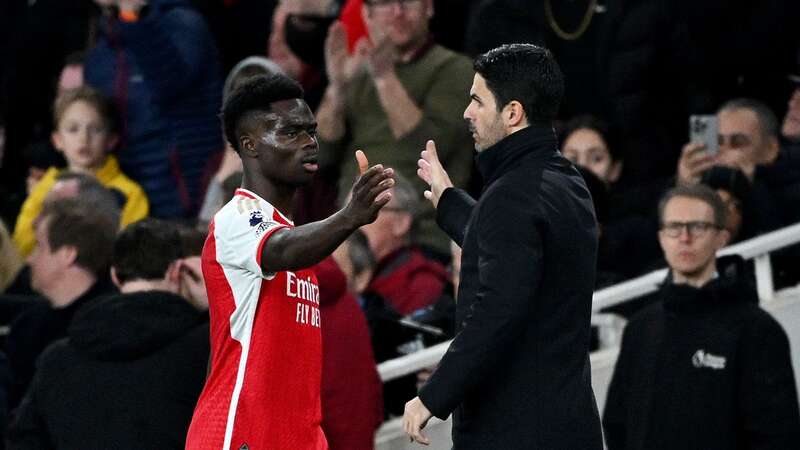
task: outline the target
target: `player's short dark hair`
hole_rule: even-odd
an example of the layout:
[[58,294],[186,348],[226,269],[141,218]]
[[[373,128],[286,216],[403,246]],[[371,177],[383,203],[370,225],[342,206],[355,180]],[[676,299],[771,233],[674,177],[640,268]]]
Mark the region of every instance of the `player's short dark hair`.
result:
[[269,74],[271,75],[256,76],[248,80],[234,90],[232,94],[226,99],[221,116],[224,128],[225,136],[228,141],[237,152],[240,150],[238,139],[240,133],[239,129],[243,120],[248,118],[252,113],[270,112],[272,103],[283,100],[296,99],[302,99],[304,94],[301,86],[288,76],[281,74]]
[[121,283],[134,280],[156,280],[163,279],[166,271],[172,263],[183,257],[183,241],[177,226],[171,222],[151,218],[147,218],[129,225],[118,235],[113,248],[112,266],[115,270],[117,278]]
[[562,73],[551,52],[545,48],[531,44],[507,44],[493,49],[477,57],[473,65],[474,70],[485,79],[488,88],[494,96],[499,111],[514,99],[521,103],[530,123],[537,122],[549,122],[557,115],[564,92],[564,82]]
[[94,204],[78,198],[64,198],[44,203],[42,212],[36,220],[36,226],[47,224],[47,236],[51,252],[66,246],[74,247],[76,251],[76,264],[98,277],[106,273],[112,252],[114,240],[118,227],[117,217],[96,209]]
[[725,226],[727,219],[727,207],[719,195],[714,190],[707,186],[702,184],[696,184],[694,185],[681,185],[671,189],[664,194],[658,205],[658,213],[659,223],[663,224],[664,218],[664,213],[667,203],[672,199],[676,197],[682,197],[694,199],[702,201],[709,205],[713,211],[715,225],[721,227]]

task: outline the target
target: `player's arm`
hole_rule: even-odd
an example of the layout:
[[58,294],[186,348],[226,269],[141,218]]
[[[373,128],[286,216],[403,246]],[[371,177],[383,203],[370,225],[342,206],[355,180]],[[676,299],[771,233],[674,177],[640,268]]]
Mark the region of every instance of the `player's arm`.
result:
[[361,170],[361,175],[354,184],[351,198],[345,207],[326,219],[293,228],[285,228],[277,231],[267,240],[261,251],[261,267],[264,274],[287,270],[295,270],[312,266],[331,254],[353,231],[366,224],[373,222],[377,217],[379,211],[391,199],[391,194],[387,191],[394,185],[393,170],[379,164],[367,169],[368,162],[363,152],[358,151],[356,156]]

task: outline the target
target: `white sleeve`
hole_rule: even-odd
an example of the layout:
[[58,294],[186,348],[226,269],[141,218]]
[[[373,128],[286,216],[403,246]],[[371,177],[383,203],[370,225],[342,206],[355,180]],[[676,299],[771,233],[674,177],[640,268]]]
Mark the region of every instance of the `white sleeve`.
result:
[[217,229],[217,239],[221,245],[217,254],[218,262],[222,265],[246,270],[263,278],[270,279],[274,277],[275,273],[263,274],[261,267],[261,251],[267,240],[274,232],[287,226],[273,219],[274,209],[270,206],[257,201],[250,201],[236,208],[231,208],[216,217],[224,222]]

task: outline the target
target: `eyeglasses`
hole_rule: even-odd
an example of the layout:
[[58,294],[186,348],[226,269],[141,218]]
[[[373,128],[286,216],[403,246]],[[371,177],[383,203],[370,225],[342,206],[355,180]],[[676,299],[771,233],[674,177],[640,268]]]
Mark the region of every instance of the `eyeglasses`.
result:
[[712,229],[721,229],[722,227],[714,223],[702,221],[697,221],[683,222],[671,221],[662,223],[660,228],[668,237],[675,238],[680,237],[685,228],[691,237],[701,237],[705,235]]
[[377,14],[389,14],[397,4],[403,11],[416,7],[421,4],[422,0],[365,0],[365,2],[370,9]]

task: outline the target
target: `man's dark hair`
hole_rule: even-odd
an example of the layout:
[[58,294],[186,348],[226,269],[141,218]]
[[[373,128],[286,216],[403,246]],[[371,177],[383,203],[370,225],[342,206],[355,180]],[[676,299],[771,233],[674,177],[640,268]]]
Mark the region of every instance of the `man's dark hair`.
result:
[[256,76],[248,80],[243,84],[235,89],[223,106],[222,117],[226,139],[238,153],[240,149],[238,139],[239,130],[242,122],[256,113],[270,112],[271,104],[278,101],[303,98],[303,88],[295,81],[284,74],[273,74],[263,76]]
[[52,252],[66,246],[71,246],[75,248],[77,253],[76,264],[89,271],[97,277],[102,276],[108,268],[118,227],[118,223],[115,217],[96,210],[94,205],[79,198],[65,198],[43,204],[42,212],[37,219],[37,227],[46,222],[47,228],[47,238]]
[[592,115],[580,115],[570,119],[564,126],[561,142],[566,142],[567,138],[574,132],[583,129],[591,130],[598,134],[604,141],[607,147],[613,161],[618,161],[622,159],[618,143],[614,134],[614,130],[604,121]]
[[353,268],[353,274],[358,275],[368,270],[373,271],[377,264],[375,257],[370,248],[365,234],[358,229],[347,238],[348,248],[348,256]]
[[521,103],[526,114],[529,123],[540,122],[549,122],[557,115],[564,91],[564,82],[562,73],[551,52],[545,48],[530,44],[506,44],[491,50],[477,57],[473,63],[474,70],[486,80],[487,87],[495,97],[498,111],[502,110],[510,101],[515,100]]
[[183,255],[183,242],[177,226],[171,222],[149,218],[129,225],[121,232],[114,243],[112,265],[115,270],[118,281],[122,283],[134,280],[156,280],[163,279],[166,271],[172,263],[180,259]]
[[719,108],[718,112],[740,110],[742,109],[752,111],[757,118],[762,136],[767,137],[778,138],[780,128],[778,120],[773,111],[764,103],[758,100],[749,98],[737,98],[726,102]]
[[669,190],[661,199],[658,206],[658,213],[659,223],[663,223],[665,207],[670,200],[676,197],[684,197],[699,200],[704,202],[712,208],[714,216],[714,224],[720,227],[724,227],[727,219],[727,209],[725,204],[717,193],[706,185],[699,184],[693,185],[681,185]]

